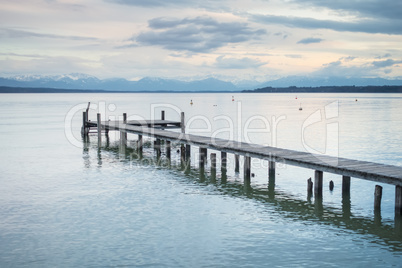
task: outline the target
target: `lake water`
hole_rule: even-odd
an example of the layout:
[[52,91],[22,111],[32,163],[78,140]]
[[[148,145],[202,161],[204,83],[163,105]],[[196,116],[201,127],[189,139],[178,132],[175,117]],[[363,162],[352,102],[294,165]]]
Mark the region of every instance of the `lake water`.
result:
[[[208,162],[205,180],[199,173],[197,159],[198,148],[192,147],[192,165],[190,171],[182,171],[175,148],[172,152],[172,166],[157,164],[148,137],[142,161],[133,157],[136,135],[128,134],[128,147],[124,152],[119,144],[119,133],[110,132],[108,141],[104,136],[102,148],[98,150],[97,137],[91,133],[89,142],[83,143],[80,134],[83,108],[91,101],[90,120],[96,120],[96,113],[101,111],[103,119],[116,119],[127,113],[129,119],[159,118],[162,110],[166,111],[166,119],[179,120],[181,111],[185,112],[188,133],[247,141],[254,143],[402,166],[402,94],[265,94],[234,94],[232,102],[232,94],[188,94],[2,94],[0,100],[1,122],[0,161],[0,267],[298,267],[302,266],[315,267],[331,266],[352,267],[402,267],[402,237],[394,225],[394,187],[383,183],[382,216],[374,216],[373,208],[375,183],[352,178],[350,199],[343,200],[341,190],[342,176],[325,173],[322,205],[306,195],[307,180],[315,171],[281,164],[277,164],[275,188],[268,184],[266,161],[252,161],[251,189],[244,186],[242,173],[234,173],[233,156],[229,154],[229,164],[226,181],[222,181],[219,168],[216,180],[211,179]],[[336,186],[332,192],[327,188],[331,179]]]

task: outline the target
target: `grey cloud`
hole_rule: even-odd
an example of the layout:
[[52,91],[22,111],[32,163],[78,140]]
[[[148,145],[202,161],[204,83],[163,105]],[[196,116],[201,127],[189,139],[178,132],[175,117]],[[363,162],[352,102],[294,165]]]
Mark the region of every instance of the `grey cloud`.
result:
[[170,7],[181,8],[186,7],[190,7],[206,9],[211,10],[230,10],[225,0],[206,0],[202,1],[190,0],[102,0],[104,1],[119,4],[139,7],[152,8],[163,7],[161,8]]
[[160,6],[165,7],[163,6],[182,5],[186,5],[191,1],[183,0],[175,0],[171,1],[161,0],[106,0],[104,1],[120,4],[136,6],[149,7],[153,7]]
[[33,37],[38,38],[62,39],[76,40],[80,41],[81,40],[85,41],[86,40],[90,41],[99,40],[96,38],[91,37],[73,36],[66,36],[54,34],[45,34],[28,31],[4,28],[0,28],[0,38],[29,38]]
[[218,56],[220,57],[216,58],[216,62],[215,66],[219,68],[228,69],[240,69],[257,68],[263,65],[265,65],[266,64],[258,60],[253,59],[246,57],[240,59],[234,58],[225,58],[225,56]]
[[385,53],[387,54],[381,55],[376,57],[376,59],[379,59],[388,58],[392,56],[390,53]]
[[318,38],[305,38],[297,42],[297,44],[304,44],[319,43],[323,41],[324,41],[324,39]]
[[372,65],[378,68],[390,67],[391,66],[402,63],[402,61],[396,61],[392,59],[388,59],[386,60],[378,61],[374,61],[373,60]]
[[252,20],[260,23],[269,24],[280,24],[285,26],[294,28],[317,29],[329,29],[337,31],[362,32],[369,33],[378,33],[391,34],[402,35],[402,27],[397,23],[393,21],[384,19],[385,20],[363,20],[356,22],[347,22],[327,20],[319,20],[311,18],[306,18],[285,16],[263,15],[251,15]]
[[302,55],[298,54],[288,54],[284,55],[285,57],[297,59],[300,58],[302,58]]
[[355,14],[361,17],[365,18],[369,17],[374,18],[380,18],[402,20],[402,2],[397,0],[371,0],[367,1],[355,0],[339,0],[333,1],[311,0],[293,0],[293,2],[304,5],[309,5],[319,7],[323,7],[327,8],[341,12],[347,12],[351,14]]
[[[398,64],[402,63],[402,60],[397,60],[389,59],[381,61],[373,61],[373,62],[360,65],[356,65],[352,66],[344,65],[342,61],[347,62],[346,58],[341,58],[340,60],[323,65],[321,69],[313,73],[314,75],[325,76],[345,76],[366,77],[372,75],[378,75],[379,72],[390,73],[392,72],[392,67]],[[382,69],[386,67],[388,69]]]
[[142,45],[154,45],[161,46],[170,50],[174,50],[196,52],[207,52],[213,50],[231,43],[239,43],[259,39],[261,35],[267,34],[265,30],[259,29],[255,30],[250,28],[246,23],[236,22],[219,22],[209,17],[198,17],[196,18],[187,18],[182,20],[161,18],[154,19],[149,21],[149,26],[151,30],[141,33],[137,36],[132,37],[130,40]]

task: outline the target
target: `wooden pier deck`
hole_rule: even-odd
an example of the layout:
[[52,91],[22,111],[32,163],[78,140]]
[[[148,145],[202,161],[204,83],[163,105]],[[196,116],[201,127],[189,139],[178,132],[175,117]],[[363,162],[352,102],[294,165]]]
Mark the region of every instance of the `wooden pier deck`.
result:
[[[212,149],[222,152],[221,158],[226,158],[226,152],[235,154],[235,170],[238,171],[238,167],[239,155],[244,156],[244,176],[245,182],[249,182],[251,173],[250,162],[251,157],[269,161],[269,174],[275,176],[275,163],[281,163],[315,170],[314,181],[314,195],[318,197],[322,196],[322,191],[323,171],[344,176],[342,188],[344,192],[350,192],[350,177],[363,179],[388,184],[395,185],[395,211],[397,215],[402,216],[402,167],[377,163],[330,156],[314,154],[292,150],[224,139],[190,134],[184,132],[184,113],[182,113],[182,118],[181,122],[177,122],[165,120],[153,120],[127,121],[125,114],[122,121],[101,121],[98,113],[97,122],[92,122],[87,120],[87,114],[84,112],[83,128],[97,127],[99,145],[101,140],[101,130],[107,131],[111,130],[120,131],[122,134],[131,133],[139,135],[142,142],[142,135],[155,138],[157,142],[155,146],[159,146],[159,157],[160,155],[160,140],[164,140],[168,141],[170,151],[170,142],[175,142],[181,144],[182,159],[189,155],[190,145],[197,146],[200,148],[200,167],[204,165],[207,154],[206,149]],[[381,195],[375,196],[375,204],[381,204]],[[181,128],[181,132],[166,130],[172,128]],[[226,159],[221,163],[226,166]],[[161,117],[164,119],[164,112]],[[88,133],[87,130],[82,133]]]
[[[323,155],[318,155],[310,153],[248,143],[209,137],[177,132],[169,131],[147,127],[154,125],[160,126],[164,121],[158,120],[154,123],[145,122],[142,126],[138,123],[134,125],[130,122],[126,124],[116,121],[103,121],[101,124],[103,129],[122,131],[156,138],[157,139],[173,141],[180,143],[231,153],[297,166],[341,175],[364,179],[379,182],[395,185],[402,186],[402,167],[371,162],[348,159]],[[96,127],[98,123],[91,123],[92,126]],[[172,125],[179,126],[180,122],[177,122]]]

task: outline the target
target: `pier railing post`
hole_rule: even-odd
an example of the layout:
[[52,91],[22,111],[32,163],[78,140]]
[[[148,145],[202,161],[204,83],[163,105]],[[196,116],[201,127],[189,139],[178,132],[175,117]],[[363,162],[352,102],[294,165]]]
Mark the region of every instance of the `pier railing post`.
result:
[[185,133],[185,116],[184,112],[181,112],[181,124],[180,122],[181,129],[181,133]]
[[[127,132],[124,130],[122,130],[122,126],[118,126],[120,127],[120,141],[121,145],[125,147],[127,144]],[[125,113],[123,113],[123,124],[126,124],[127,120],[127,114]]]
[[83,137],[89,136],[88,135],[88,131],[89,133],[87,125],[88,117],[87,112],[84,111],[83,114],[83,122],[82,129],[81,133]]

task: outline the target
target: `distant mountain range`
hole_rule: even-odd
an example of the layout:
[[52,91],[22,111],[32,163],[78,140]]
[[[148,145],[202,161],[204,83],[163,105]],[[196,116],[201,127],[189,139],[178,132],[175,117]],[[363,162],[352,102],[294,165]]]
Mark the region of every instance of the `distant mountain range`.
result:
[[179,92],[198,91],[214,92],[231,91],[240,91],[240,89],[231,83],[212,78],[201,80],[188,82],[170,79],[154,78],[146,78],[136,81],[130,81],[125,79],[119,78],[101,80],[93,76],[83,74],[73,73],[74,74],[55,76],[33,76],[29,75],[8,77],[9,78],[0,78],[0,86],[15,87],[43,88],[66,89],[102,90],[113,91],[147,92],[148,91],[175,91]]
[[171,79],[155,78],[148,77],[137,81],[131,81],[121,78],[106,79],[102,80],[90,75],[75,73],[66,75],[51,76],[31,75],[24,75],[0,78],[0,86],[27,88],[45,88],[64,89],[87,90],[121,91],[134,92],[166,92],[170,91],[183,92],[230,92],[269,87],[282,88],[295,86],[300,87],[342,86],[387,86],[402,85],[402,80],[390,80],[379,78],[365,78],[315,77],[291,76],[258,84],[256,81],[241,81],[235,84],[231,82],[227,82],[213,78],[193,81],[183,81]]

